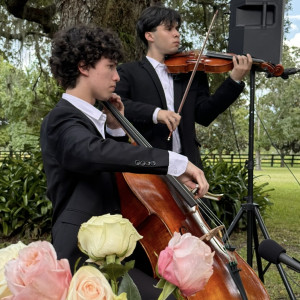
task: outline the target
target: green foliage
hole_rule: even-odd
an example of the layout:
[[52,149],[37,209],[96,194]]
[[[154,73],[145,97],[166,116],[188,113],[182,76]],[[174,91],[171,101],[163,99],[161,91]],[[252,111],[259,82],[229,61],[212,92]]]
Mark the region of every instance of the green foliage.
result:
[[51,221],[52,203],[46,198],[46,178],[43,169],[40,150],[33,152],[24,152],[22,156],[19,154],[14,153],[10,156],[4,159],[0,168],[0,238],[9,237],[18,234],[24,237],[37,238],[45,232],[50,231]]
[[55,80],[46,73],[40,72],[34,69],[24,71],[14,67],[0,57],[0,65],[1,69],[0,78],[0,118],[1,122],[0,127],[1,136],[0,141],[0,147],[6,148],[11,147],[14,149],[23,149],[25,145],[37,146],[39,142],[39,132],[41,122],[44,116],[55,104],[61,95],[62,91],[56,84]]
[[236,153],[246,149],[248,145],[247,141],[248,137],[248,121],[247,116],[248,110],[243,99],[238,99],[232,106],[223,113],[216,118],[208,127],[201,126],[196,123],[196,135],[198,140],[202,146],[202,148],[209,152],[213,152],[217,151],[220,156],[224,153],[228,154],[232,152]]
[[[214,164],[211,164],[208,159],[204,159],[204,173],[210,185],[210,192],[218,194],[225,194],[219,202],[211,201],[215,215],[224,223],[227,228],[229,226],[240,209],[242,204],[247,203],[248,189],[248,173],[247,169],[239,164],[230,164],[223,161],[220,161]],[[253,202],[258,204],[262,215],[266,213],[267,209],[271,204],[268,198],[269,193],[272,189],[265,190],[268,183],[259,184],[255,181],[258,177],[253,177]],[[244,214],[238,225],[238,229],[244,229],[246,222],[246,214]]]
[[[300,127],[299,129],[300,105],[298,88],[300,82],[299,75],[292,75],[286,81],[281,78],[274,78],[261,80],[261,83],[265,84],[264,87],[267,92],[257,101],[256,109],[257,117],[257,124],[255,140],[256,149],[264,149],[268,151],[272,146],[280,151],[281,155],[296,153],[300,151]],[[284,45],[284,59],[283,64],[287,68],[295,66],[299,61],[300,48],[289,48]]]

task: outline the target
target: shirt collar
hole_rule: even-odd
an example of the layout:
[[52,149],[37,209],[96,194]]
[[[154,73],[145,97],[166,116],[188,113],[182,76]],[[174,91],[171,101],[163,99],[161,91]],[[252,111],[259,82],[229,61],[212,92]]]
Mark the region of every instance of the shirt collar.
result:
[[156,60],[148,56],[146,56],[146,57],[152,65],[154,68],[155,69],[156,69],[160,66],[166,67],[165,66],[165,64],[162,64]]
[[96,120],[98,120],[102,117],[103,119],[104,115],[106,118],[106,115],[104,114],[98,109],[89,103],[79,98],[69,94],[65,93],[63,93],[62,98],[68,101],[69,102],[81,111],[86,115]]

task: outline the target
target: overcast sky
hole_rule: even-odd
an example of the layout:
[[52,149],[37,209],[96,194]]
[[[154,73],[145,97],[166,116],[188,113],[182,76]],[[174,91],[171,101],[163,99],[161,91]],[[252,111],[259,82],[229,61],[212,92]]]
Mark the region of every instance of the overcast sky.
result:
[[292,9],[288,14],[289,17],[291,22],[292,22],[292,26],[291,26],[289,35],[287,37],[288,40],[291,45],[300,47],[300,0],[292,0]]

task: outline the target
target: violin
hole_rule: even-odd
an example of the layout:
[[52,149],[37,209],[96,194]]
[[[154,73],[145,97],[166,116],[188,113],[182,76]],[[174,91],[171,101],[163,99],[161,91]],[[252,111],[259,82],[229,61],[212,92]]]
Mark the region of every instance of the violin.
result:
[[[202,71],[206,73],[224,73],[229,71],[233,69],[233,64],[232,59],[236,54],[225,53],[221,53],[209,51],[204,55],[202,55],[200,60],[196,71]],[[195,50],[186,51],[172,55],[166,58],[165,63],[167,67],[169,73],[175,74],[192,72],[198,59],[199,55],[199,51]],[[259,70],[267,73],[275,77],[281,76],[284,71],[282,64],[275,65],[271,63],[265,62],[264,60],[260,59],[253,58],[253,65],[257,66]]]

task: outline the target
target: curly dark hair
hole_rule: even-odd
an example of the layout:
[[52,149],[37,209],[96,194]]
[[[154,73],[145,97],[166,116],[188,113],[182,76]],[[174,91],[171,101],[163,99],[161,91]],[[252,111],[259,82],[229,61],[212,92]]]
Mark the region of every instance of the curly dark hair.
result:
[[109,30],[94,26],[79,25],[57,32],[52,42],[52,53],[49,61],[50,63],[51,71],[58,82],[64,89],[75,87],[77,79],[80,73],[78,67],[79,62],[83,62],[88,67],[95,67],[96,63],[103,57],[119,62],[123,57],[122,46],[120,41],[116,34]]
[[136,26],[137,33],[139,37],[147,47],[148,43],[145,37],[145,32],[152,32],[156,31],[156,27],[163,24],[170,26],[177,23],[179,28],[181,24],[181,17],[179,13],[173,9],[162,6],[151,6],[143,10],[139,19]]

